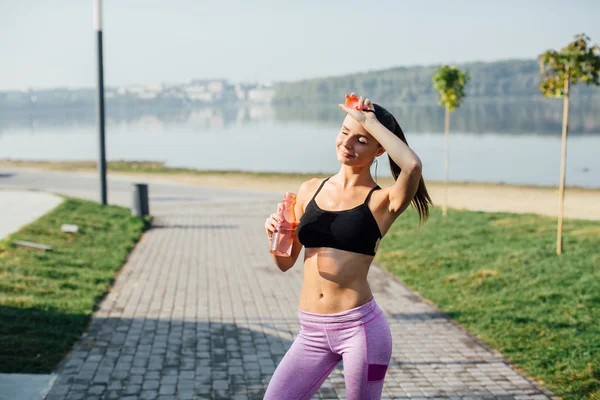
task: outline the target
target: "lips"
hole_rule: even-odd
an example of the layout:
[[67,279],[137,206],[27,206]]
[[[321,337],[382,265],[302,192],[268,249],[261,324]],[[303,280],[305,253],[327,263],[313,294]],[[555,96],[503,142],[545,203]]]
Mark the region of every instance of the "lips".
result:
[[344,151],[341,151],[342,155],[348,158],[354,158],[354,156]]

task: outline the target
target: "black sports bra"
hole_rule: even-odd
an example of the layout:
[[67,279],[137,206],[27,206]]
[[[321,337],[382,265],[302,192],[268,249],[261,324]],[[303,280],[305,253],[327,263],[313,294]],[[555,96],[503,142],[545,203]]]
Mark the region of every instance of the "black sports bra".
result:
[[321,209],[315,202],[315,198],[329,178],[327,178],[321,184],[306,207],[305,211],[301,218],[296,230],[299,241],[307,248],[327,247],[375,256],[378,241],[382,236],[376,221],[368,205],[369,200],[374,190],[381,189],[378,185],[371,190],[363,203],[351,209],[338,211],[330,211]]

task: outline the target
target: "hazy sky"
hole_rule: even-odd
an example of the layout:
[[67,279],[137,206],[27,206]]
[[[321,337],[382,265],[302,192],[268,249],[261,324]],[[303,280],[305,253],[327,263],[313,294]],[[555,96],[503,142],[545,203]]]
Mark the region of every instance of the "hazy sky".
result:
[[[294,80],[392,67],[486,60],[534,58],[545,49],[563,47],[578,33],[586,33],[594,43],[600,43],[600,0],[477,1],[419,0],[358,1],[318,0],[104,0],[105,84],[109,86],[136,84],[185,82],[192,79],[225,78],[234,82],[253,80],[267,81]],[[96,83],[96,44],[93,26],[93,0],[0,0],[0,90],[58,87],[94,87]]]

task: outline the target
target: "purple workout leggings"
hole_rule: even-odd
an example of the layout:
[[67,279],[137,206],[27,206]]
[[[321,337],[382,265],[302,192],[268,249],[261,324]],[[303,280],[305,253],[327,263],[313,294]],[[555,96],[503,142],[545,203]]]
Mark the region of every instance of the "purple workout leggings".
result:
[[298,314],[301,328],[296,338],[276,369],[270,381],[264,397],[265,400],[308,400],[316,393],[333,369],[343,360],[347,400],[367,400],[380,399],[384,380],[391,357],[392,349],[392,341],[390,328],[382,311],[373,298],[366,304],[343,312],[331,314],[318,314],[308,313],[298,309]]

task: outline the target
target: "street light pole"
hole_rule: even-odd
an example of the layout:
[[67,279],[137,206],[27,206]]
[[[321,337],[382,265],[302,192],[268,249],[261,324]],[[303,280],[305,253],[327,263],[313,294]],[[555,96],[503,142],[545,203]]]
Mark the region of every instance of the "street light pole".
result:
[[103,66],[102,28],[102,0],[93,0],[94,12],[94,26],[97,38],[97,57],[98,61],[97,76],[97,117],[99,132],[99,159],[98,168],[100,177],[101,191],[101,203],[104,207],[107,203],[107,191],[106,168],[105,143],[105,120],[104,97]]

